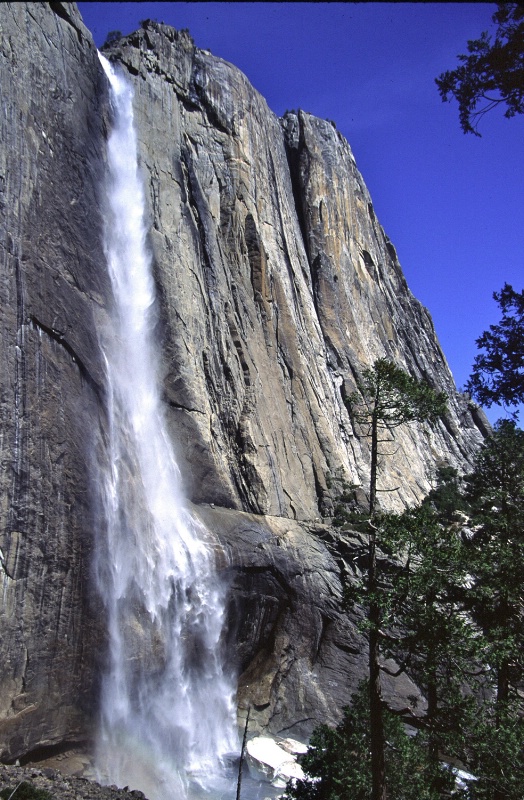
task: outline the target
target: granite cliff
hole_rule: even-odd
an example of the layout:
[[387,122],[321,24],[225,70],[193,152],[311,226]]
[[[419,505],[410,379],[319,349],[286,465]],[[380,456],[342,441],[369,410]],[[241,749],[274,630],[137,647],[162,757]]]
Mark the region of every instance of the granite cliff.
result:
[[[328,524],[342,479],[356,486],[355,499],[364,503],[369,466],[368,444],[352,427],[344,402],[361,370],[383,355],[450,396],[450,413],[434,430],[409,425],[397,435],[398,450],[379,475],[383,488],[402,487],[384,497],[396,509],[418,500],[430,487],[437,462],[465,469],[482,438],[486,423],[456,390],[429,315],[409,291],[394,248],[379,223],[348,144],[331,123],[302,112],[289,112],[279,120],[236,67],[195,47],[188,34],[150,21],[105,52],[133,81],[141,162],[150,212],[150,239],[161,306],[159,330],[164,364],[164,398],[188,497],[224,548],[223,569],[230,583],[229,652],[239,675],[239,706],[253,704],[255,725],[304,737],[319,720],[334,720],[363,675],[364,645],[354,621],[340,613],[341,573],[350,570],[358,539],[336,533]],[[106,433],[105,372],[98,336],[111,303],[102,242],[105,144],[111,119],[107,85],[92,39],[73,3],[3,3],[0,9],[0,81],[3,109],[0,154],[2,299],[0,406],[2,420],[0,562],[1,584],[0,757],[7,759],[66,742],[88,739],[96,710],[97,680],[104,657],[105,624],[91,578],[92,555],[100,534],[94,466]],[[403,704],[415,688],[406,680],[387,687],[392,701]]]

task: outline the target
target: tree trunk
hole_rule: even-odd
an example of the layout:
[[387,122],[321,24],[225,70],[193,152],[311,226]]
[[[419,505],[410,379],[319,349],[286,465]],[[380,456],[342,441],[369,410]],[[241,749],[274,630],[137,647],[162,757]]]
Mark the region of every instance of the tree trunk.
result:
[[[509,662],[503,661],[498,668],[497,679],[496,712],[496,726],[497,730],[503,724],[504,713],[506,709],[509,698]],[[494,791],[493,796],[493,800],[507,800],[507,794],[497,786]]]
[[496,715],[496,723],[497,729],[502,724],[502,716],[507,704],[509,697],[509,665],[507,661],[503,661],[498,668],[497,677]]
[[238,771],[237,785],[236,800],[240,800],[241,796],[242,773],[244,761],[248,727],[250,715],[251,706],[248,706],[246,719],[240,755]]
[[369,616],[369,698],[372,783],[372,800],[387,800],[387,792],[385,766],[385,737],[383,719],[383,706],[380,677],[379,654],[380,605],[377,595],[376,530],[373,522],[376,500],[376,492],[378,449],[378,417],[373,413],[371,436],[370,510],[369,561],[368,566]]
[[376,575],[375,532],[370,533],[370,548],[369,557],[370,561],[369,574],[370,599],[369,622],[369,702],[372,781],[372,800],[387,800],[387,794],[385,764],[385,739],[383,719],[383,705],[380,678],[379,655],[379,641],[380,607],[375,597],[376,591]]
[[438,704],[438,697],[437,676],[434,658],[431,655],[428,659],[427,707],[428,749],[428,761],[431,785],[434,791],[438,792],[440,788],[439,765],[439,740],[437,728]]
[[377,471],[378,457],[378,416],[376,412],[373,411],[371,423],[371,455],[370,478],[370,485],[369,508],[370,517],[372,519],[375,511],[376,501]]
[[428,758],[432,769],[436,768],[439,763],[439,754],[438,738],[436,729],[437,717],[437,685],[433,670],[431,670],[427,691],[427,702],[428,742]]

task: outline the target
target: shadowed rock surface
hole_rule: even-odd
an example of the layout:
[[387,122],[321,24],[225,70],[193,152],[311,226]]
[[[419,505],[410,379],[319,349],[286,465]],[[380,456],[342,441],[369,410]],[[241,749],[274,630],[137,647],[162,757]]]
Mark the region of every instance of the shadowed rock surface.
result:
[[[359,614],[347,615],[341,611],[342,595],[341,575],[351,576],[356,569],[355,562],[362,554],[362,541],[357,534],[340,534],[326,525],[301,523],[281,517],[258,516],[230,510],[201,506],[196,511],[210,530],[217,532],[227,556],[225,571],[230,586],[229,629],[229,649],[235,651],[239,675],[238,705],[240,719],[245,719],[247,708],[251,706],[249,732],[268,730],[275,734],[306,740],[314,727],[322,722],[335,722],[367,670],[366,640],[358,630]],[[408,698],[415,697],[420,711],[425,704],[415,685],[405,676],[384,681],[385,693],[392,707],[399,710],[413,705]]]
[[14,757],[39,745],[53,744],[65,737],[85,736],[85,717],[93,705],[94,662],[102,636],[90,586],[90,567],[95,527],[92,502],[91,439],[100,426],[105,378],[96,337],[108,293],[101,236],[101,212],[97,193],[104,176],[106,89],[91,38],[75,8],[57,3],[3,3],[0,9],[0,82],[2,97],[0,164],[1,347],[0,358],[1,471],[0,577],[2,597],[0,612],[0,754]]
[[[150,239],[160,300],[159,338],[163,355],[165,404],[189,498],[228,554],[219,558],[230,586],[228,650],[240,678],[240,710],[253,703],[255,728],[304,737],[318,721],[335,721],[363,674],[367,655],[355,622],[340,612],[341,573],[350,573],[358,540],[339,536],[328,524],[342,479],[356,486],[356,499],[364,502],[369,469],[369,447],[353,428],[344,404],[361,370],[383,355],[450,396],[450,413],[435,429],[407,426],[397,434],[398,450],[378,475],[381,488],[402,488],[383,497],[396,509],[420,499],[430,487],[437,462],[466,469],[487,425],[456,390],[428,313],[409,292],[393,246],[379,224],[349,146],[332,124],[299,111],[278,119],[235,66],[196,48],[188,34],[151,22],[106,52],[133,81],[141,162],[150,212]],[[104,453],[105,370],[97,338],[111,300],[102,243],[105,140],[111,116],[107,86],[92,39],[73,3],[3,3],[0,8],[0,79],[3,107],[0,154],[1,337],[0,414],[2,418],[0,572],[4,602],[0,611],[0,754],[3,759],[90,736],[96,710],[97,680],[104,657],[105,626],[91,580],[92,550],[102,532],[93,465]],[[402,707],[415,688],[406,680],[387,687],[393,702]]]

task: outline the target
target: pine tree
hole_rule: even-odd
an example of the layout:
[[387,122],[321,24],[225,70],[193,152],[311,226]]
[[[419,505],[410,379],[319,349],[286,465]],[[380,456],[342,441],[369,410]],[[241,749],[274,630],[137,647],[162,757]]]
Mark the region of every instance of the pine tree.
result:
[[436,392],[427,382],[417,380],[388,360],[379,358],[371,368],[363,371],[363,377],[358,383],[358,391],[352,394],[348,400],[351,416],[361,430],[361,434],[369,437],[371,444],[371,458],[369,492],[368,547],[368,564],[366,584],[368,599],[368,644],[370,740],[372,768],[372,800],[387,800],[383,703],[380,678],[380,632],[382,613],[377,565],[377,541],[379,533],[375,518],[377,506],[377,472],[380,453],[381,436],[387,433],[387,441],[391,441],[393,429],[410,422],[434,421],[446,411],[446,394]]
[[445,102],[453,96],[459,102],[459,118],[462,131],[480,136],[477,126],[483,115],[498,105],[506,105],[505,117],[510,118],[518,114],[524,113],[524,8],[521,3],[499,2],[497,10],[492,18],[498,26],[493,42],[488,32],[483,32],[479,39],[467,41],[468,55],[458,55],[460,64],[455,70],[442,73],[436,81],[440,95]]
[[524,432],[511,420],[499,420],[492,434],[477,455],[474,472],[467,478],[466,497],[471,507],[472,534],[469,543],[469,555],[473,580],[471,592],[471,610],[484,635],[486,646],[486,660],[492,676],[494,700],[484,704],[472,748],[473,766],[479,776],[472,797],[493,800],[520,800],[524,783],[524,722],[522,718],[522,691],[524,680]]
[[[325,725],[318,726],[312,736],[307,754],[300,759],[307,778],[289,783],[284,797],[288,800],[369,800],[372,792],[372,763],[370,750],[371,736],[368,702],[368,687],[365,681],[352,699],[351,708],[344,708],[344,717],[335,729]],[[441,769],[441,786],[437,791],[428,777],[428,772],[423,735],[409,736],[405,731],[399,718],[387,710],[384,715],[386,766],[387,783],[392,800],[441,800],[443,793],[450,792],[454,784],[453,774],[448,770]]]
[[400,664],[396,674],[406,671],[426,696],[427,708],[421,721],[427,736],[427,755],[429,770],[436,791],[441,783],[440,754],[461,757],[466,747],[465,735],[473,709],[473,696],[464,692],[465,685],[479,680],[483,674],[480,662],[483,651],[478,628],[472,624],[466,613],[468,570],[467,552],[456,524],[443,524],[436,511],[426,502],[420,506],[409,510],[400,515],[388,515],[383,521],[383,541],[388,550],[402,555],[403,565],[395,578],[389,601],[389,619],[385,629],[383,650]]
[[466,388],[480,404],[490,407],[494,404],[515,407],[524,402],[524,291],[516,292],[509,284],[505,284],[501,291],[493,294],[502,312],[500,323],[491,326],[477,340],[477,346],[482,352],[475,357],[472,373]]

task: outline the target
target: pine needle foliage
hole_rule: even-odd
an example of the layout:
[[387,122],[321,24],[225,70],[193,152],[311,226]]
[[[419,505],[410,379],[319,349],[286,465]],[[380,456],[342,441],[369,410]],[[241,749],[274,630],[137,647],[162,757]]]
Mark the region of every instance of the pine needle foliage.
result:
[[[300,760],[306,775],[306,779],[288,783],[285,800],[368,800],[372,795],[372,769],[370,749],[370,732],[368,702],[368,687],[364,682],[352,700],[352,707],[344,709],[344,717],[335,729],[321,724],[313,733],[308,751]],[[388,796],[389,800],[440,800],[445,792],[451,791],[454,783],[452,772],[439,765],[436,775],[432,774],[432,767],[427,763],[424,736],[419,733],[412,737],[407,734],[399,718],[387,711],[384,718],[385,729]]]
[[498,105],[506,106],[505,117],[509,118],[524,113],[524,6],[520,3],[499,2],[497,10],[491,19],[498,25],[494,41],[487,31],[481,33],[480,38],[466,42],[468,54],[458,55],[459,65],[455,70],[449,70],[441,74],[435,81],[443,101],[449,101],[453,97],[458,101],[460,125],[464,133],[471,133],[479,137],[478,125],[483,116]]
[[505,407],[515,407],[524,402],[524,290],[520,292],[515,291],[512,286],[506,283],[500,292],[495,292],[493,296],[502,311],[500,323],[491,326],[475,341],[481,352],[475,358],[472,372],[466,388],[477,401],[488,408],[495,404]]

